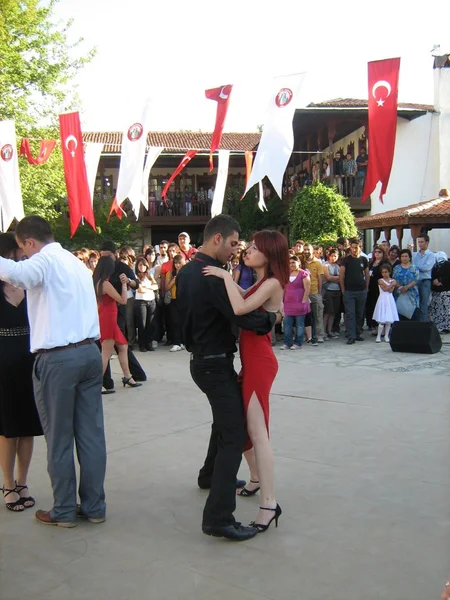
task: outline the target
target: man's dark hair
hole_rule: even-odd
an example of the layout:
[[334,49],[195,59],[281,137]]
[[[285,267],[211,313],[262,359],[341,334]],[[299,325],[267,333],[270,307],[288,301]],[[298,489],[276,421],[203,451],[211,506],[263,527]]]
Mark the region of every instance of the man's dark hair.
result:
[[165,244],[169,245],[169,242],[166,240],[161,240],[159,244],[160,247],[161,245]]
[[345,245],[345,244],[347,240],[345,237],[339,237],[336,242],[336,245]]
[[360,240],[358,238],[354,237],[349,239],[349,245],[356,244],[359,246],[360,242]]
[[37,215],[31,215],[22,219],[17,225],[15,232],[17,238],[22,242],[30,238],[34,239],[38,241],[47,243],[53,241],[53,235],[49,222]]
[[99,251],[108,251],[113,253],[116,254],[117,250],[117,248],[113,241],[105,240],[100,244]]
[[211,219],[206,225],[204,230],[203,239],[204,243],[217,234],[221,234],[224,239],[228,238],[231,235],[236,232],[239,234],[241,230],[239,223],[234,219],[230,216],[221,214]]
[[430,238],[427,234],[423,233],[422,233],[417,236],[417,239],[420,238],[424,239],[425,242],[428,243],[430,242]]

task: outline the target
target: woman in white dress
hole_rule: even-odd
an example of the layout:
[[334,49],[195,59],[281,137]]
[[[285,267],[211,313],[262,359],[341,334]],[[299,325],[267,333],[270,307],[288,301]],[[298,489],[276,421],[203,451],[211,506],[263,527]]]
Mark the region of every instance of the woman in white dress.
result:
[[396,287],[396,281],[391,278],[392,272],[392,268],[390,264],[386,264],[381,267],[381,277],[378,281],[380,292],[374,311],[373,318],[378,324],[378,334],[376,340],[377,343],[381,342],[381,338],[384,328],[384,338],[385,342],[390,342],[390,330],[393,322],[398,321],[399,317],[393,292]]

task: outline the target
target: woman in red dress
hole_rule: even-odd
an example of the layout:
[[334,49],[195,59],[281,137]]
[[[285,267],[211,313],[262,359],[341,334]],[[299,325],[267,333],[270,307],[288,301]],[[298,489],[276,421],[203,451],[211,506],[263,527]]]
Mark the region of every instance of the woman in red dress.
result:
[[117,303],[127,305],[127,283],[128,279],[125,274],[120,274],[120,280],[122,284],[122,289],[120,295],[109,281],[109,277],[115,272],[115,264],[113,259],[108,256],[100,258],[93,274],[93,281],[97,298],[99,315],[100,329],[100,339],[102,351],[103,373],[105,373],[108,363],[116,345],[119,362],[123,373],[122,382],[124,386],[137,387],[141,386],[141,383],[136,383],[132,377],[130,372],[128,360],[128,344],[117,323],[118,310]]
[[[239,492],[242,497],[253,495],[261,489],[261,505],[256,519],[252,525],[265,532],[272,521],[277,525],[281,510],[275,499],[273,454],[269,438],[269,397],[271,388],[278,370],[278,363],[273,352],[270,334],[260,336],[251,331],[241,330],[240,345],[242,388],[244,407],[247,423],[248,440],[245,449],[245,454],[250,470],[250,484]],[[204,269],[205,275],[213,275],[224,279],[229,299],[235,314],[242,315],[257,309],[276,313],[280,310],[284,288],[289,281],[289,251],[286,238],[278,231],[262,231],[256,233],[251,244],[246,252],[245,265],[253,268],[257,276],[257,282],[247,290],[242,290],[227,271],[216,267],[209,266]]]

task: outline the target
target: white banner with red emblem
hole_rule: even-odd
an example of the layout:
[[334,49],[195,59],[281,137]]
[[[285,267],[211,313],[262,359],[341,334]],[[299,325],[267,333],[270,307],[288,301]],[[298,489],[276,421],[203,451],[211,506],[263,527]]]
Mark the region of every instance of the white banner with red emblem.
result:
[[214,217],[222,212],[225,191],[228,175],[228,171],[230,154],[230,150],[219,150],[218,153],[219,158],[218,165],[218,172],[211,209],[211,216]]
[[136,216],[138,216],[142,195],[142,182],[147,136],[149,129],[150,103],[148,99],[144,105],[141,114],[137,120],[131,120],[123,133],[122,142],[120,167],[116,195],[117,203],[119,206],[128,198],[132,205]]
[[[148,210],[149,208],[149,182],[150,172],[154,164],[161,153],[165,147],[149,147],[148,150],[144,169],[142,177],[142,186],[141,188],[142,192],[141,201],[145,209]],[[138,216],[137,212],[135,216]]]
[[282,195],[282,183],[285,172],[294,147],[293,120],[295,109],[300,107],[300,91],[305,74],[300,73],[293,75],[274,78],[271,88],[268,108],[264,122],[263,131],[249,180],[246,187],[245,194],[257,183],[267,176],[281,199]]
[[4,121],[0,121],[0,225],[1,231],[6,232],[14,219],[21,220],[24,216],[23,204],[20,184],[15,124],[13,120],[8,120]]

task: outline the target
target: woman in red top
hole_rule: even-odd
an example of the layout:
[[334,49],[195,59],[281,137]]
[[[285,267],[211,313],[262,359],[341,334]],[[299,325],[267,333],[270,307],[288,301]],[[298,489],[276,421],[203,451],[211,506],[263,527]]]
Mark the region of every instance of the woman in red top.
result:
[[100,258],[93,274],[93,281],[97,298],[99,315],[100,329],[100,338],[102,350],[103,373],[105,373],[108,363],[116,344],[119,362],[124,376],[122,382],[124,386],[137,387],[141,386],[141,383],[136,383],[132,377],[130,372],[128,360],[128,344],[117,323],[118,310],[117,303],[127,305],[127,283],[128,279],[125,274],[120,274],[120,280],[122,284],[122,289],[120,295],[109,281],[109,277],[115,272],[115,264],[113,259],[108,256]]
[[[277,523],[282,510],[275,500],[273,454],[269,439],[269,399],[270,391],[278,369],[278,364],[272,349],[270,334],[260,336],[251,331],[242,330],[240,337],[240,354],[242,365],[241,371],[243,400],[247,423],[248,440],[245,455],[250,468],[250,484],[238,494],[244,497],[253,495],[261,488],[261,505],[256,520],[252,525],[265,532],[273,520]],[[242,315],[257,309],[276,313],[280,310],[284,288],[289,281],[289,252],[286,238],[278,231],[262,231],[255,234],[253,241],[246,252],[245,265],[255,269],[257,282],[247,290],[242,290],[233,280],[231,275],[225,270],[211,266],[204,267],[204,275],[213,275],[224,279],[229,299],[235,314]]]

